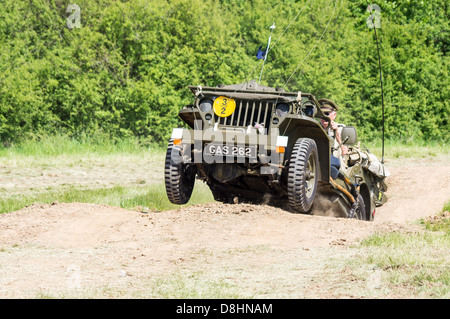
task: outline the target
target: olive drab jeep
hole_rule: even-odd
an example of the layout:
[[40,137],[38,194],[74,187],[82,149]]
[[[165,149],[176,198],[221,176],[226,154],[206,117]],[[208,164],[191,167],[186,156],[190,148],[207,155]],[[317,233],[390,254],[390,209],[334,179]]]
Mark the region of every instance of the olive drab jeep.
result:
[[263,203],[284,207],[287,203],[291,211],[302,213],[310,212],[318,195],[323,195],[339,216],[357,218],[363,220],[373,220],[376,207],[386,202],[384,178],[388,175],[383,165],[367,151],[363,151],[354,145],[357,141],[355,127],[345,127],[342,131],[342,141],[351,151],[342,158],[340,176],[333,180],[330,176],[330,155],[333,151],[334,141],[329,137],[320,124],[320,118],[331,121],[320,109],[318,100],[312,93],[290,92],[261,85],[253,81],[247,83],[214,87],[190,86],[194,102],[180,110],[179,115],[188,128],[174,128],[168,146],[165,163],[165,184],[168,197],[172,203],[181,205],[189,202],[196,179],[206,182],[216,200],[225,203]]

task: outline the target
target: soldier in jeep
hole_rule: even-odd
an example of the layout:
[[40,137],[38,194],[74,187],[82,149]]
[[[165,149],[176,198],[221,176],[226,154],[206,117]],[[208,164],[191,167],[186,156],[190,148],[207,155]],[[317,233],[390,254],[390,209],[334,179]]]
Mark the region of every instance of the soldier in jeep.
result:
[[338,176],[342,160],[342,157],[348,153],[348,147],[342,143],[341,134],[342,128],[346,126],[338,123],[334,121],[337,116],[337,111],[338,109],[336,103],[328,99],[323,98],[318,100],[321,109],[324,114],[330,118],[331,123],[324,119],[320,119],[320,123],[329,136],[334,139],[333,153],[330,157],[331,171],[330,176],[335,180]]

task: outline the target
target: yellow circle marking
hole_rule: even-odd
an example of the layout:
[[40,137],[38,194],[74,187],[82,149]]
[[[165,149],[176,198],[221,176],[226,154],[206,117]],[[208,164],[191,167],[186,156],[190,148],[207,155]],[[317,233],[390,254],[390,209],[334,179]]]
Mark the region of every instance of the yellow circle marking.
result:
[[214,101],[214,106],[213,106],[215,114],[220,117],[227,117],[231,115],[235,110],[236,106],[236,104],[235,100],[227,97],[221,96]]

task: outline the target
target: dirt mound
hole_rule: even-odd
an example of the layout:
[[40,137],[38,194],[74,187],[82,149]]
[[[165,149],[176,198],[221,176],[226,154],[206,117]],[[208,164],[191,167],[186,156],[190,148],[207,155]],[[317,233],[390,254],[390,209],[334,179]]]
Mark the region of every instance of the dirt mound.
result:
[[193,246],[215,248],[233,247],[244,243],[248,245],[260,245],[289,246],[300,243],[307,247],[326,246],[338,241],[352,243],[374,231],[404,228],[402,224],[386,223],[379,224],[355,220],[297,214],[293,214],[282,209],[264,205],[238,204],[240,205],[214,203],[194,206],[173,211],[142,213],[109,206],[77,203],[55,203],[51,205],[33,205],[13,213],[0,215],[0,244],[26,245],[30,244],[68,249],[97,247],[105,244],[128,245],[134,242],[176,242],[179,251],[191,249]]

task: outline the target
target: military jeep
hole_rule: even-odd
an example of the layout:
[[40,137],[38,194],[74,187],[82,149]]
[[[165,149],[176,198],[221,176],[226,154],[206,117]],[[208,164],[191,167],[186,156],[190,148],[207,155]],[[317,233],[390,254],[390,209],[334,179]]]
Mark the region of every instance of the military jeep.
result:
[[327,206],[331,205],[337,216],[357,218],[363,220],[373,220],[376,206],[381,205],[386,201],[386,191],[384,167],[380,167],[367,151],[362,151],[354,145],[357,141],[355,127],[345,127],[342,132],[343,143],[351,150],[342,160],[340,177],[334,180],[330,176],[330,156],[333,150],[334,141],[329,137],[320,124],[320,118],[331,121],[321,110],[318,101],[312,93],[290,92],[261,85],[253,81],[246,83],[214,87],[188,86],[194,96],[194,103],[180,110],[179,115],[188,128],[174,128],[167,149],[165,164],[165,185],[168,198],[172,203],[182,205],[189,201],[197,178],[206,182],[216,200],[225,203],[262,203],[283,207],[298,213],[309,213],[313,207],[321,207],[315,201],[318,197],[327,199]]

